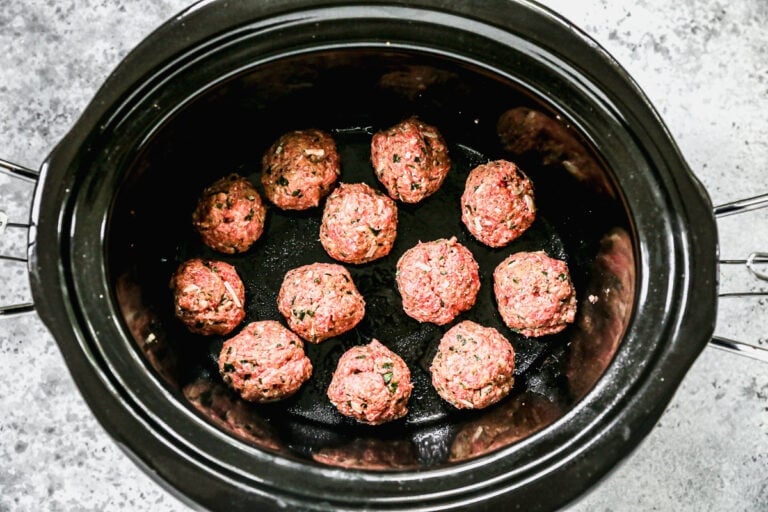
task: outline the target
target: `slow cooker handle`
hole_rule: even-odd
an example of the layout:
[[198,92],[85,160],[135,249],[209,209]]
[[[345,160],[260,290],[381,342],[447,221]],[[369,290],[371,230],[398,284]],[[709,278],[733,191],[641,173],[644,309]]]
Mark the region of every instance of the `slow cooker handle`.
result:
[[[761,346],[756,343],[750,343],[717,336],[713,336],[710,345],[716,348],[768,362],[768,347]],[[743,213],[768,207],[768,193],[754,197],[740,200],[718,206],[713,209],[716,219],[731,215]],[[732,259],[720,260],[720,265],[745,265],[749,272],[756,278],[763,281],[768,281],[768,273],[757,268],[758,264],[768,263],[768,253],[760,252],[753,252],[745,259]],[[768,296],[768,291],[743,291],[739,292],[731,292],[719,293],[719,298],[752,297]]]
[[[0,159],[0,173],[8,176],[14,179],[20,180],[28,183],[35,184],[39,177],[39,172]],[[0,317],[30,313],[36,311],[33,302],[25,302],[17,304],[0,306]],[[6,231],[10,229],[24,229],[29,231],[31,227],[29,223],[17,222],[10,221],[8,216],[4,211],[0,210],[0,236],[3,236]],[[17,256],[0,254],[0,260],[22,264],[26,264],[28,260],[26,256]]]
[[[744,342],[713,335],[710,345],[716,348],[768,362],[768,349],[755,343]],[[717,218],[768,207],[768,194],[762,195],[725,204],[714,208],[714,213]],[[0,159],[0,173],[28,183],[35,184],[39,178],[39,173],[34,170]],[[720,264],[738,264],[745,265],[756,278],[768,282],[768,273],[758,270],[754,265],[768,262],[768,253],[755,253],[750,254],[745,260],[721,260]],[[35,308],[31,301],[12,305],[0,305],[0,317],[24,314],[34,312]],[[5,212],[0,209],[0,237],[9,229],[31,229],[30,223],[11,222]],[[767,296],[768,292],[730,292],[720,294],[721,298],[753,296]],[[0,254],[0,260],[26,264],[28,261],[27,257]]]

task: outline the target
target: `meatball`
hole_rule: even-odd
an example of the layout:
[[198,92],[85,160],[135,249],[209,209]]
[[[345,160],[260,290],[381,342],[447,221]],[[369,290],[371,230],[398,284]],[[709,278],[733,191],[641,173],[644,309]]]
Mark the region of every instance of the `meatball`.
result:
[[441,135],[435,127],[422,122],[412,117],[386,130],[378,132],[373,136],[371,146],[371,159],[376,175],[387,190],[390,197],[408,203],[416,203],[433,194],[440,188],[451,166],[446,144]]
[[218,361],[219,371],[225,383],[241,395],[243,399],[251,402],[264,403],[280,400],[293,395],[312,374],[312,364],[304,352],[303,342],[296,335],[276,321],[268,320],[250,323],[237,335],[229,339],[223,344]]
[[448,330],[442,338],[430,368],[433,386],[442,398],[457,408],[481,409],[497,402],[508,395],[514,383],[515,355],[513,347],[507,339],[494,328],[484,327],[471,321],[463,321]]
[[191,259],[182,264],[173,276],[170,283],[174,296],[176,316],[182,321],[191,332],[204,335],[224,335],[229,333],[242,322],[245,316],[245,291],[244,286],[234,267],[226,262],[197,259]]
[[566,263],[549,257],[542,251],[536,252],[521,252],[513,254],[500,263],[494,271],[494,289],[499,311],[506,325],[512,329],[528,337],[536,337],[560,332],[574,320],[577,305],[575,292]]
[[285,318],[290,328],[305,340],[315,344],[353,329],[361,321],[365,314],[365,301],[357,289],[348,271],[340,265],[334,264],[316,263],[290,270],[285,276],[278,295],[278,309]]
[[471,252],[453,238],[418,244],[405,252],[397,263],[396,281],[400,292],[405,313],[420,322],[430,322],[440,325],[448,324],[459,314],[470,309],[474,305],[480,285],[478,266]]
[[334,140],[329,134],[317,129],[309,129],[290,132],[281,136],[268,150],[264,155],[262,161],[263,170],[261,180],[267,198],[278,207],[285,210],[303,210],[318,206],[321,199],[327,195],[340,175],[340,159]]
[[343,354],[338,363],[327,392],[328,398],[341,414],[351,417],[360,422],[372,425],[376,425],[398,419],[406,415],[408,411],[407,405],[412,389],[409,370],[405,362],[396,354],[375,339],[367,345],[352,347]]
[[536,214],[532,184],[525,174],[513,163],[503,160],[498,160],[478,166],[470,172],[461,198],[462,220],[472,235],[483,244],[496,248],[505,246],[528,229],[535,219]]
[[356,264],[366,263],[385,256],[390,252],[395,241],[397,228],[397,209],[393,200],[363,183],[341,184],[329,197],[325,204],[320,231],[320,242],[331,257],[342,262]]
[[247,251],[263,233],[266,214],[266,208],[260,196],[249,180],[235,173],[218,180],[204,190],[193,213],[193,224],[205,245],[219,252],[230,254]]

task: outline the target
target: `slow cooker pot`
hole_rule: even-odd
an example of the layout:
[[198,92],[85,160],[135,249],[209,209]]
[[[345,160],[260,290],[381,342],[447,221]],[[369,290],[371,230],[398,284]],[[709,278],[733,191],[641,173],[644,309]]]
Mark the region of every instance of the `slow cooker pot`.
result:
[[[201,2],[156,31],[125,59],[41,168],[31,219],[29,263],[36,309],[54,334],[80,390],[105,428],[152,474],[184,496],[208,508],[375,509],[489,509],[523,503],[532,510],[556,509],[584,492],[632,450],[656,422],[688,368],[713,334],[717,291],[717,236],[711,205],[647,100],[620,67],[588,38],[551,13],[531,3],[487,2],[480,6],[438,2],[226,2]],[[372,132],[413,113],[441,127],[451,148],[455,168],[441,192],[421,206],[407,209],[393,257],[379,265],[352,269],[369,303],[368,318],[354,333],[309,351],[317,370],[312,384],[284,405],[256,407],[228,395],[211,365],[220,341],[191,338],[172,319],[166,281],[178,263],[194,255],[210,255],[189,230],[189,214],[197,194],[210,180],[234,170],[257,177],[260,154],[279,133],[295,127],[319,126],[332,131],[342,150],[344,180],[371,180],[365,149]],[[531,232],[505,251],[471,247],[485,269],[484,295],[468,317],[486,323],[499,323],[489,291],[489,269],[512,250],[544,249],[568,260],[579,292],[580,315],[575,327],[543,343],[509,333],[517,350],[516,391],[503,403],[487,411],[461,415],[438,400],[428,386],[427,362],[441,330],[402,320],[388,267],[415,240],[455,234],[471,245],[453,210],[467,171],[481,161],[501,157],[519,160],[535,182],[541,215]],[[416,388],[407,420],[378,429],[353,426],[330,411],[322,393],[341,350],[376,335],[388,341],[413,368]],[[266,238],[249,253],[230,259],[247,282],[250,321],[274,316],[276,285],[287,268],[325,257],[315,240],[317,213],[290,215],[272,210]],[[544,123],[522,150],[511,141],[521,137],[499,120],[516,108],[535,113]],[[8,164],[15,173],[37,180],[35,173]]]

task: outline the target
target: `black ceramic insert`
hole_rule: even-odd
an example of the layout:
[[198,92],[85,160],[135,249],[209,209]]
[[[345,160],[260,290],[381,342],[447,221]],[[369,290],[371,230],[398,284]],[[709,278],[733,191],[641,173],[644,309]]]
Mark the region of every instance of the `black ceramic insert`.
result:
[[[223,339],[190,335],[173,317],[168,283],[177,266],[188,258],[201,257],[224,260],[234,265],[247,286],[247,321],[282,320],[277,310],[277,294],[285,272],[300,265],[332,261],[317,240],[322,206],[303,212],[287,212],[271,207],[265,235],[249,252],[231,257],[205,248],[190,225],[191,210],[205,185],[235,170],[259,184],[262,153],[282,132],[317,126],[332,133],[342,158],[342,182],[365,182],[381,190],[370,163],[371,134],[414,114],[439,128],[449,143],[452,167],[446,182],[436,194],[416,205],[399,205],[398,237],[390,256],[366,265],[348,266],[367,303],[367,316],[355,330],[319,345],[305,345],[314,367],[313,378],[292,398],[276,405],[240,405],[270,425],[275,443],[307,458],[322,449],[358,438],[379,437],[415,444],[421,466],[432,467],[446,463],[456,434],[464,424],[487,413],[460,412],[441,400],[430,384],[429,366],[442,334],[449,328],[416,322],[403,313],[395,282],[395,265],[401,254],[421,241],[455,237],[471,250],[480,265],[482,286],[476,306],[456,320],[468,319],[499,329],[516,347],[516,395],[531,391],[549,400],[552,409],[566,411],[579,397],[570,393],[565,370],[574,329],[538,340],[516,334],[504,325],[494,303],[492,274],[497,264],[514,252],[540,250],[569,263],[577,290],[586,290],[589,280],[604,280],[604,274],[591,275],[600,240],[612,229],[628,229],[627,217],[611,195],[597,192],[570,174],[561,164],[548,162],[536,150],[514,155],[502,148],[496,122],[508,108],[534,107],[545,113],[547,108],[509,83],[451,61],[408,52],[360,50],[316,53],[270,63],[206,92],[154,135],[127,173],[141,171],[118,190],[107,240],[112,282],[142,290],[139,297],[122,307],[139,346],[156,353],[162,345],[174,358],[149,359],[159,374],[172,376],[171,381],[181,389],[204,382],[221,385],[216,361]],[[324,395],[339,358],[346,348],[377,338],[403,357],[412,370],[415,390],[406,419],[373,429],[339,415]],[[533,180],[539,209],[535,225],[508,247],[493,250],[476,241],[462,224],[459,201],[468,172],[481,163],[501,157],[517,160]],[[129,319],[153,317],[151,324],[137,325]],[[492,443],[495,450],[506,445],[503,438]],[[616,331],[613,347],[624,330]],[[551,414],[539,429],[556,418]],[[628,315],[614,321],[627,323]],[[584,159],[591,157],[583,146]],[[623,264],[634,267],[632,258]]]

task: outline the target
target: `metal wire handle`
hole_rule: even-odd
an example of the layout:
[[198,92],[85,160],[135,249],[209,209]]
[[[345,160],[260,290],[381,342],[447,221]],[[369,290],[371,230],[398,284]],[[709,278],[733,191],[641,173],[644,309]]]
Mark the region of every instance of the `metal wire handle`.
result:
[[[39,179],[39,172],[12,163],[4,160],[0,159],[0,173],[15,179],[34,184]],[[0,306],[0,317],[4,317],[29,313],[34,312],[34,305],[31,301],[12,305]],[[0,210],[0,236],[3,236],[6,231],[10,229],[23,229],[29,231],[30,227],[29,223],[10,221],[8,216],[4,211]],[[23,264],[27,264],[27,256],[6,255],[0,254],[0,260]]]
[[[768,362],[768,348],[755,343],[744,342],[714,335],[709,345],[716,348],[763,361]],[[714,214],[718,218],[768,207],[768,194],[761,195],[724,204],[714,208]],[[768,253],[762,252],[753,252],[745,259],[728,259],[720,260],[720,264],[729,265],[744,265],[753,277],[761,281],[768,281],[768,272],[760,269],[756,265],[768,263]],[[768,290],[763,291],[741,291],[720,293],[718,297],[723,298],[761,297],[768,296]]]
[[[713,336],[710,345],[716,348],[768,362],[768,349],[755,343],[750,343],[717,336]],[[768,207],[768,193],[759,196],[727,203],[714,208],[713,213],[718,218]],[[754,277],[762,281],[768,281],[768,272],[759,270],[755,265],[768,262],[768,253],[758,252],[753,252],[746,259],[738,260],[720,260],[720,264],[731,265],[744,265]],[[39,172],[0,159],[0,172],[13,178],[34,184],[39,178]],[[14,305],[0,306],[0,317],[29,313],[34,311],[34,304],[29,302]],[[0,209],[0,237],[4,234],[7,229],[30,229],[29,223],[13,222],[9,221],[8,215]],[[720,298],[768,296],[768,291],[740,291],[736,292],[719,293]],[[0,255],[0,260],[27,264],[26,256]]]

